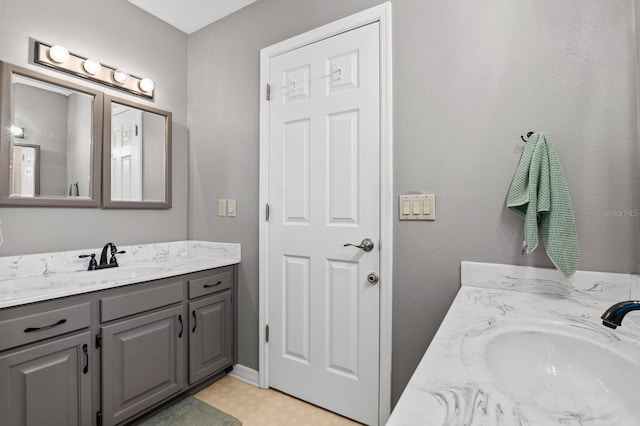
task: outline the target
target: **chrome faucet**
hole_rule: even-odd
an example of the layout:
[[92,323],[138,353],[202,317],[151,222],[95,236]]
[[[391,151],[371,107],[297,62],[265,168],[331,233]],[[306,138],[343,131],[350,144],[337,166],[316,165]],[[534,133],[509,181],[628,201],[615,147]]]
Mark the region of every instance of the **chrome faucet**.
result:
[[603,321],[603,325],[614,329],[621,325],[623,319],[629,312],[633,311],[640,310],[640,301],[637,300],[633,301],[625,301],[617,303],[608,308],[601,317]]

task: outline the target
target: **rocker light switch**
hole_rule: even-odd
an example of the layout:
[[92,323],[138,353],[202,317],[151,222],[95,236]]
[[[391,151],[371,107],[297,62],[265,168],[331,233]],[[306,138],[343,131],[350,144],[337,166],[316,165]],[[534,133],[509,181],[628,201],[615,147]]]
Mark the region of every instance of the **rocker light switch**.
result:
[[236,200],[234,199],[228,199],[227,202],[227,215],[230,217],[236,217]]
[[435,195],[433,194],[422,195],[423,199],[423,215],[425,220],[435,220]]
[[421,200],[416,198],[417,199],[413,199],[412,204],[413,202],[413,209],[412,214],[415,215],[420,215],[421,211]]
[[405,215],[410,215],[411,213],[411,201],[406,199],[403,199],[402,195],[401,197],[401,202],[402,210],[401,214],[404,216]]
[[218,202],[218,216],[226,216],[227,214],[227,204],[226,199],[219,199]]

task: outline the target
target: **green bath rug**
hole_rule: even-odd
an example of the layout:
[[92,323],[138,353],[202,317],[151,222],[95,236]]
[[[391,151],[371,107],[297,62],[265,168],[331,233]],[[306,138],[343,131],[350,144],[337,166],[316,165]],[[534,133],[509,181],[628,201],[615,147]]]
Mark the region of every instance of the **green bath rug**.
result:
[[205,403],[194,397],[189,396],[168,407],[149,418],[138,424],[138,426],[235,426],[239,426],[243,424],[237,419]]

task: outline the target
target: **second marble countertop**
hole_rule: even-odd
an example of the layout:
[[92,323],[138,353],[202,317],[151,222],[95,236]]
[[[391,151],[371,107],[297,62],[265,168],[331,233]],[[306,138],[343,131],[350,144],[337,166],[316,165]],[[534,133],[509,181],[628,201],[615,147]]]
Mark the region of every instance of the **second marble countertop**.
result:
[[[640,362],[640,314],[626,316],[623,327],[613,330],[603,327],[600,316],[611,304],[611,300],[570,291],[566,295],[552,289],[557,285],[546,279],[537,281],[547,289],[531,284],[531,292],[462,285],[443,322],[403,393],[389,420],[388,425],[543,425],[599,425],[603,424],[636,425],[638,421],[629,411],[616,406],[616,400],[609,406],[603,407],[602,401],[585,397],[588,392],[565,392],[551,397],[556,399],[552,408],[541,404],[516,399],[487,374],[485,351],[487,342],[499,332],[516,328],[534,326],[555,332],[556,327],[587,335],[614,352],[623,351],[635,363]],[[615,297],[629,293],[628,286],[615,288]],[[618,281],[627,279],[621,274],[613,274]],[[530,372],[525,370],[517,373],[526,376]],[[508,273],[502,275],[512,279],[513,275]],[[559,283],[564,286],[556,288],[566,290],[566,284]],[[497,286],[494,282],[487,287]],[[548,388],[547,393],[555,391]]]

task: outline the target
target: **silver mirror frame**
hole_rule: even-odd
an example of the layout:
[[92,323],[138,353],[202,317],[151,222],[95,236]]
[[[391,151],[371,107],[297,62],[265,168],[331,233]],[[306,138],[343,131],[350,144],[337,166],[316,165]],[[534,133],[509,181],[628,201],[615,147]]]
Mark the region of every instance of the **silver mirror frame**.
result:
[[[103,120],[103,92],[50,76],[41,73],[0,61],[0,192],[0,206],[7,206],[72,207],[81,207],[96,208],[100,207],[101,197],[101,181],[103,134],[102,130]],[[91,198],[65,198],[27,197],[11,196],[11,151],[12,139],[10,131],[13,100],[12,77],[15,74],[57,85],[93,96],[92,120],[93,148],[91,163],[92,170],[91,177]]]
[[[170,209],[172,206],[172,171],[171,167],[172,151],[172,113],[129,100],[120,98],[106,94],[104,95],[103,118],[103,152],[102,156],[103,160],[102,169],[103,173],[102,180],[102,207],[105,209]],[[111,200],[111,167],[112,103],[116,103],[156,114],[165,117],[165,201],[137,201]]]

